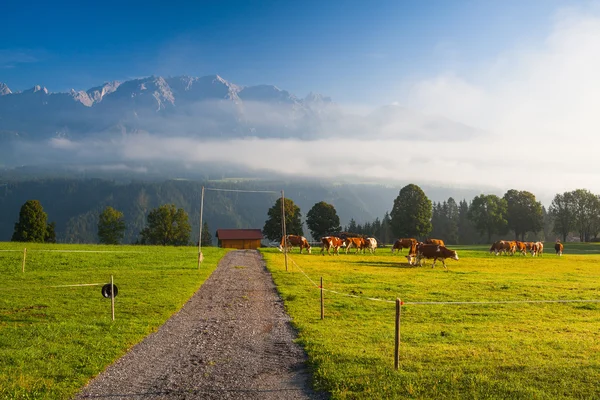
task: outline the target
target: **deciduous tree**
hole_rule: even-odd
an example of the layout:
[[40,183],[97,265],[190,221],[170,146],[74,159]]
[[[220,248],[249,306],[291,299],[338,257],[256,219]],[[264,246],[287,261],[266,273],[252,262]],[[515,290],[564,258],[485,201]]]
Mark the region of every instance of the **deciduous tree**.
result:
[[573,196],[572,192],[566,192],[562,194],[556,194],[549,208],[549,214],[553,217],[554,223],[554,231],[562,236],[563,242],[566,242],[568,234],[574,229],[574,211]]
[[493,234],[504,234],[508,231],[508,227],[506,218],[507,208],[506,200],[502,199],[495,195],[482,195],[484,194],[475,197],[471,203],[468,214],[470,220],[474,223],[475,227],[482,235],[487,234],[487,239],[490,243]]
[[106,206],[99,216],[98,225],[98,236],[100,244],[110,244],[115,245],[120,243],[124,236],[126,226],[123,213],[109,206]]
[[147,226],[141,232],[141,243],[153,245],[187,245],[190,240],[191,227],[188,221],[188,214],[181,208],[177,209],[175,204],[166,204],[155,209],[151,210],[147,217]]
[[308,212],[306,222],[309,230],[314,240],[318,240],[323,236],[330,233],[341,231],[340,221],[339,217],[334,206],[323,201],[322,201],[315,204]]
[[543,229],[544,223],[541,202],[538,202],[533,194],[527,191],[519,191],[512,189],[505,194],[503,198],[506,202],[507,206],[507,212],[506,216],[508,227],[514,231],[516,240],[524,241],[526,232],[532,232],[536,233]]

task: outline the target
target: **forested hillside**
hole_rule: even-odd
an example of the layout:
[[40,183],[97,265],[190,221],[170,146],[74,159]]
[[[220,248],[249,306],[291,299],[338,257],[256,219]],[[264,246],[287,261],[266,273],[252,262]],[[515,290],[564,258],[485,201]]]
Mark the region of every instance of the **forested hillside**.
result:
[[139,237],[139,232],[145,226],[147,212],[165,203],[174,203],[178,207],[183,207],[189,215],[192,226],[192,239],[197,241],[201,191],[202,186],[227,189],[260,190],[271,190],[278,193],[241,193],[205,191],[204,218],[213,233],[219,228],[262,228],[267,217],[267,212],[278,197],[281,189],[285,190],[286,197],[293,199],[301,208],[303,220],[311,206],[320,201],[325,201],[334,205],[344,225],[352,218],[358,222],[371,221],[389,211],[400,187],[388,187],[380,185],[299,183],[259,181],[239,181],[200,182],[180,180],[172,180],[160,182],[140,182],[122,183],[106,180],[45,179],[41,180],[10,182],[0,188],[0,241],[10,240],[21,207],[25,201],[32,199],[39,200],[48,216],[48,221],[56,222],[57,241],[69,243],[97,243],[97,229],[98,217],[104,206],[111,206],[123,212],[127,225],[124,243],[134,243]]

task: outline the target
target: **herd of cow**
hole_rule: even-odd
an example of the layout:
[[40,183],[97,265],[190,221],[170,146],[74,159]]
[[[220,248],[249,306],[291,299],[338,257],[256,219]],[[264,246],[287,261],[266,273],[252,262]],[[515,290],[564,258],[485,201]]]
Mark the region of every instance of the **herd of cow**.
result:
[[[447,269],[445,259],[449,258],[455,260],[459,259],[456,252],[445,247],[444,241],[439,239],[428,239],[424,242],[419,242],[413,238],[403,238],[396,240],[391,250],[393,255],[395,251],[401,253],[404,248],[408,249],[407,259],[409,264],[421,266],[424,259],[433,259],[433,268],[438,259],[442,260],[443,266]],[[368,251],[373,255],[377,247],[377,240],[373,238],[325,236],[321,238],[321,255],[326,251],[330,255],[333,248],[333,254],[339,254],[340,248],[344,247],[346,255],[351,248],[356,248],[356,253]],[[525,256],[530,251],[532,256],[543,255],[544,244],[540,242],[526,242],[501,240],[491,244],[490,253],[512,255],[518,252]],[[294,247],[300,247],[300,254],[304,249],[311,254],[311,245],[304,236],[288,235],[281,239],[279,250],[283,251],[285,245],[290,250]],[[562,255],[564,245],[557,240],[554,247],[557,255]]]
[[[511,241],[501,240],[491,244],[490,253],[495,253],[495,255],[504,254],[509,255],[507,254],[513,255],[518,252],[525,256],[530,251],[533,257],[537,255],[541,256],[543,255],[544,245],[542,242],[531,242]],[[557,255],[561,256],[564,248],[563,244],[557,240],[554,247]]]
[[[435,239],[429,239],[424,242],[419,242],[415,239],[398,239],[392,248],[392,252],[397,251],[402,252],[403,247],[409,249],[408,255],[406,256],[410,265],[422,265],[423,259],[433,259],[433,268],[438,259],[442,260],[443,266],[447,269],[445,259],[450,258],[455,260],[459,259],[456,252],[445,247],[443,240]],[[339,254],[340,248],[345,247],[345,252],[347,255],[351,248],[356,248],[356,253],[362,252],[363,254],[367,249],[372,255],[377,247],[377,240],[373,238],[350,237],[342,238],[334,236],[321,237],[321,255],[326,251],[330,255],[333,248],[333,254]],[[304,236],[288,235],[282,238],[279,248],[282,252],[285,246],[290,250],[294,247],[300,247],[300,254],[305,249],[311,254],[311,248],[310,244]]]

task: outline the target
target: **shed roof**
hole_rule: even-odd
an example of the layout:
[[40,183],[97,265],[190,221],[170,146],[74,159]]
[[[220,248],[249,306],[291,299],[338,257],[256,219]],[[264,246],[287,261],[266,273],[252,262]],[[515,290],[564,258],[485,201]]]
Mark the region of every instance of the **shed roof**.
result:
[[223,240],[256,239],[262,240],[263,238],[261,229],[218,229],[216,235],[218,239]]

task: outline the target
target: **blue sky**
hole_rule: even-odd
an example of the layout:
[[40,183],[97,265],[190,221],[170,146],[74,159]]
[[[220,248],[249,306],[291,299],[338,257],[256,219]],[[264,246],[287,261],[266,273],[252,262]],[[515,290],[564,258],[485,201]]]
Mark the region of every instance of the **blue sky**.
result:
[[7,0],[3,5],[0,33],[0,80],[16,91],[40,84],[52,91],[83,90],[110,80],[121,80],[150,75],[201,75],[218,74],[235,83],[245,85],[265,83],[274,84],[299,96],[315,91],[331,96],[340,103],[379,105],[402,100],[405,82],[450,71],[468,75],[471,69],[522,43],[535,43],[542,40],[550,30],[557,11],[565,7],[587,7],[588,3],[561,0],[499,1],[399,1],[252,1],[140,2],[126,1],[80,2],[17,1]]
[[[531,191],[548,199],[556,193],[584,187],[600,193],[597,165],[600,117],[600,1],[557,0],[305,1],[192,2],[96,2],[94,6],[49,2],[25,4],[5,0],[0,11],[0,80],[16,91],[42,84],[51,91],[84,90],[109,80],[123,80],[152,75],[173,76],[218,74],[238,85],[273,84],[302,97],[312,90],[331,96],[343,111],[377,112],[377,106],[395,103],[410,110],[410,117],[391,119],[382,126],[346,127],[354,121],[343,116],[333,128],[324,129],[318,140],[244,138],[224,143],[169,136],[137,141],[135,137],[94,148],[94,154],[119,155],[123,161],[148,161],[149,154],[169,161],[212,162],[212,157],[253,168],[295,174],[301,170],[309,176],[320,176],[325,160],[339,177],[355,172],[361,180],[373,179],[391,181],[407,175],[416,182],[471,187],[496,187],[500,193],[510,188]],[[81,152],[83,158],[89,157],[90,143],[57,139],[50,143],[66,155]],[[444,129],[444,135],[433,135],[441,117],[476,130],[475,136],[455,134]],[[415,123],[427,129],[427,135],[406,136]],[[361,134],[352,138],[338,139],[358,127]],[[336,152],[331,151],[331,138],[336,138]],[[355,168],[358,159],[363,167]]]

